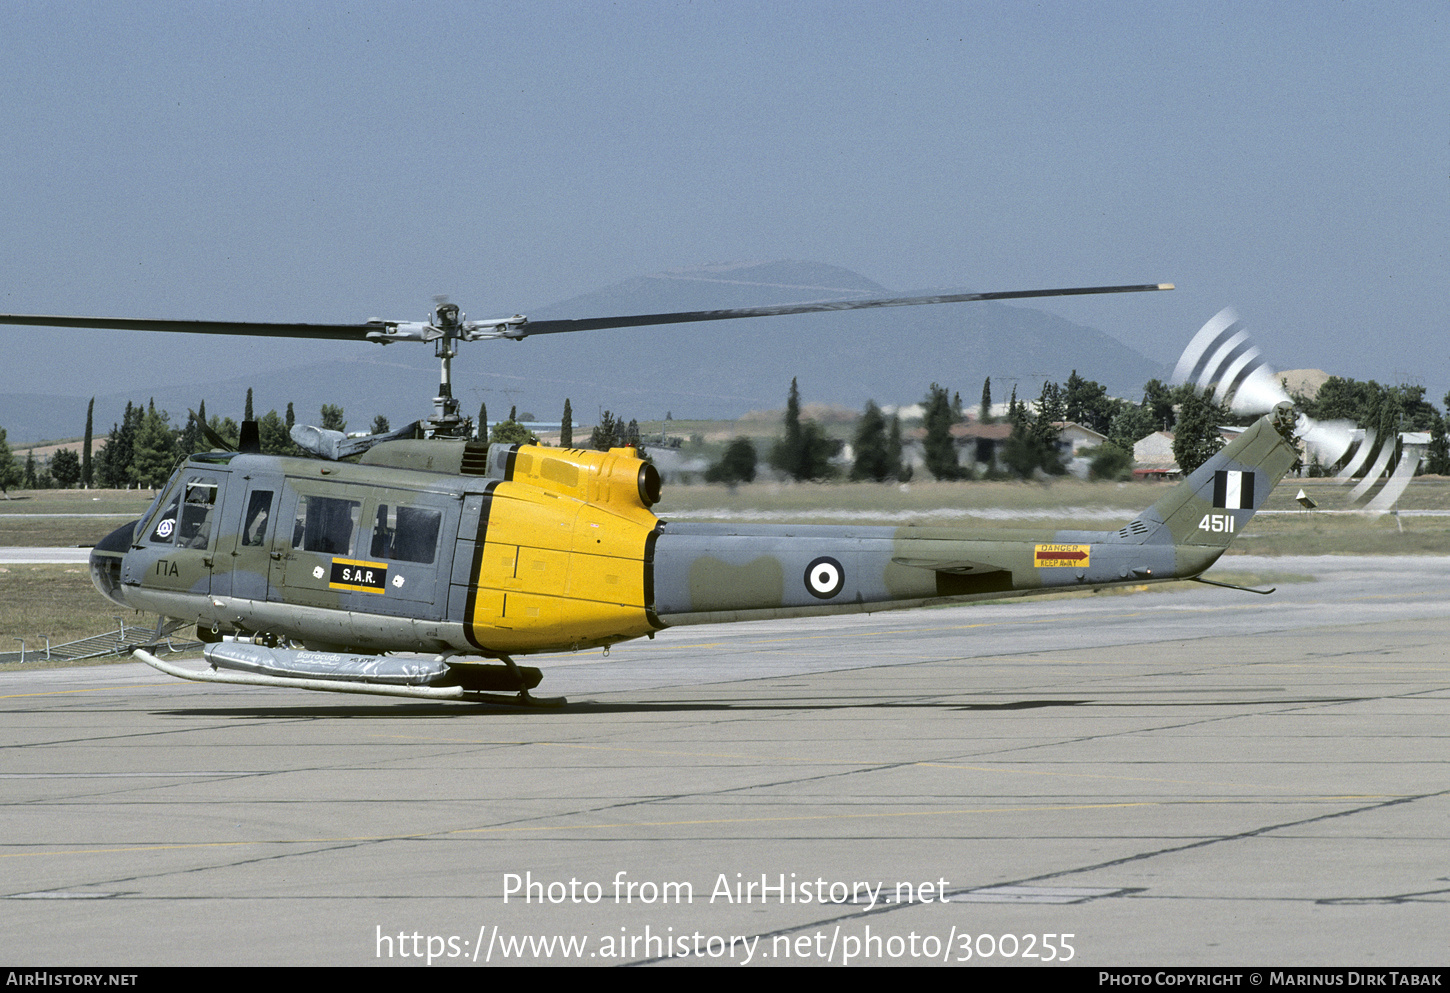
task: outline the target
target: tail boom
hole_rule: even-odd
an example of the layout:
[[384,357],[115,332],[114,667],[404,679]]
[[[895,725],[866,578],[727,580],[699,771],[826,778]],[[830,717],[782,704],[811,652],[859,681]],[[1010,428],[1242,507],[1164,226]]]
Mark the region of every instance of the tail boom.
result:
[[1292,439],[1293,413],[1276,411],[1257,422],[1126,527],[1118,531],[1033,531],[903,527],[775,526],[663,522],[653,561],[654,609],[662,625],[674,625],[905,608],[946,600],[970,600],[1050,592],[1066,588],[1137,584],[1195,577],[1212,565],[1253,516],[1298,457]]

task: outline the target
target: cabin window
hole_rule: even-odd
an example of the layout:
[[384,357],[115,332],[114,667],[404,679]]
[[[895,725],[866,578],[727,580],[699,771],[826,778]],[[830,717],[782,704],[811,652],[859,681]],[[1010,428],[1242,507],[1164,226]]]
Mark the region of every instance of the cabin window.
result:
[[271,513],[273,491],[257,491],[251,493],[244,521],[241,542],[242,546],[263,546]]
[[305,551],[336,555],[352,555],[353,539],[360,516],[360,502],[319,496],[304,496],[299,498],[293,533],[293,547]]
[[379,504],[372,541],[371,557],[388,560],[429,564],[434,562],[442,515],[440,511],[413,507]]

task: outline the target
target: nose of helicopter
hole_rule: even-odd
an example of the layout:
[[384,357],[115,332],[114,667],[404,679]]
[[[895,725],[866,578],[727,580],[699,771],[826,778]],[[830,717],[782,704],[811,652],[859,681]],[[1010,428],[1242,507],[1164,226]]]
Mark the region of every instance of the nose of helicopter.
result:
[[132,542],[134,530],[140,521],[132,521],[115,530],[95,545],[89,557],[90,572],[93,584],[104,597],[121,606],[129,606],[125,601],[121,583],[122,561]]

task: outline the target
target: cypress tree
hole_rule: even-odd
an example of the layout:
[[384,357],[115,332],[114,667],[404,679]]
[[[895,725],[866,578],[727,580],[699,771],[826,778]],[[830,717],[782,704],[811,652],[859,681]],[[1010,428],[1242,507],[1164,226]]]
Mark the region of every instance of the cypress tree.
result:
[[858,425],[854,441],[855,457],[849,476],[854,481],[869,480],[881,482],[892,475],[886,431],[886,422],[883,414],[873,401],[869,401]]
[[93,425],[94,397],[92,397],[88,406],[82,456],[81,481],[84,488],[90,488],[93,480],[92,450],[93,436]]
[[8,444],[6,428],[0,427],[0,493],[4,493],[5,497],[9,499],[8,490],[20,482],[22,471],[15,461],[13,454]]
[[908,481],[912,475],[912,469],[904,465],[903,458],[903,447],[900,420],[898,415],[893,414],[890,424],[887,446],[888,475],[902,482]]
[[805,464],[802,428],[800,418],[800,403],[797,379],[793,378],[790,386],[787,405],[783,420],[785,433],[783,438],[773,446],[769,461],[773,467],[795,479],[809,478]]
[[949,431],[955,420],[952,403],[945,388],[932,382],[926,401],[925,418],[926,437],[924,444],[926,466],[937,480],[956,480],[962,478],[963,472],[958,460],[955,444]]
[[572,410],[570,399],[566,397],[562,419],[560,435],[560,445],[564,448],[571,448],[573,444]]

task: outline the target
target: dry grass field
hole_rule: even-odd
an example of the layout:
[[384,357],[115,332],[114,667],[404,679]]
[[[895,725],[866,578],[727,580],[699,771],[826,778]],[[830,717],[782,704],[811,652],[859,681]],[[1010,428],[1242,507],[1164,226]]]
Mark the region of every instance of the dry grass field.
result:
[[44,650],[47,638],[58,644],[118,629],[116,618],[123,615],[127,625],[153,626],[156,618],[120,608],[101,597],[89,580],[88,568],[83,565],[0,565],[0,652],[20,651],[22,638],[28,651]]
[[[754,484],[733,489],[715,486],[670,486],[657,510],[662,517],[695,520],[750,520],[775,523],[935,524],[987,529],[1007,527],[1117,529],[1174,485],[1161,483],[1089,483],[1067,478],[1046,484],[999,482],[948,483],[918,482],[904,486],[867,484]],[[1235,543],[1229,555],[1402,554],[1450,554],[1450,479],[1423,477],[1412,484],[1400,502],[1401,513],[1373,519],[1345,512],[1347,489],[1322,480],[1287,480],[1275,491],[1265,509]],[[47,636],[57,643],[115,629],[119,609],[96,594],[82,565],[0,565],[0,651],[17,651],[23,637],[28,648],[43,647]],[[19,491],[0,503],[0,547],[88,546],[124,522],[142,514],[154,495],[149,491]],[[1257,585],[1299,581],[1305,578],[1286,573],[1253,574],[1235,570],[1229,557],[1212,574],[1228,582]],[[1314,513],[1299,510],[1294,498],[1301,485],[1320,506]],[[126,624],[149,625],[153,620],[134,613],[126,616]]]

